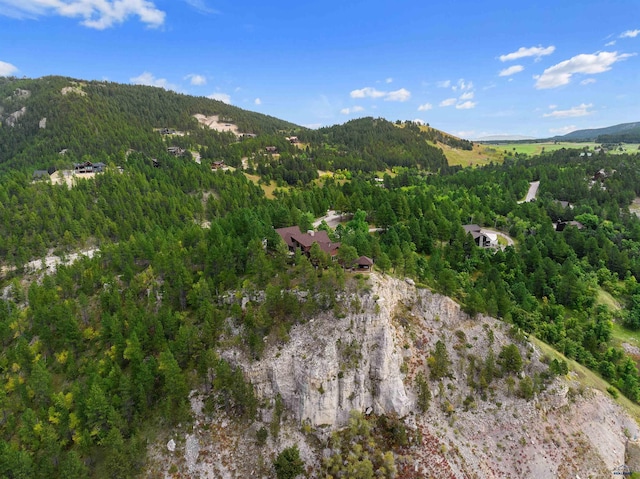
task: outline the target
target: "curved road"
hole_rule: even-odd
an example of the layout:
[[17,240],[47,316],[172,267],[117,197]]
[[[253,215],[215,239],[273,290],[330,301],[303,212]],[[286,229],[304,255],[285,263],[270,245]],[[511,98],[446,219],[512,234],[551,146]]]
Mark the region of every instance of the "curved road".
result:
[[530,202],[536,199],[537,194],[540,183],[540,181],[533,181],[535,182],[530,182],[530,186],[526,196],[524,200],[521,202]]

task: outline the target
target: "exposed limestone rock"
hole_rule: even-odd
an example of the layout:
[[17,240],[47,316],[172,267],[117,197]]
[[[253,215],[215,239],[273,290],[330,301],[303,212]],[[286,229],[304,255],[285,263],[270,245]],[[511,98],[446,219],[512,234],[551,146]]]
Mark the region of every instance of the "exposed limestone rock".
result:
[[[262,361],[249,366],[248,373],[250,379],[256,387],[259,395],[270,398],[280,394],[285,405],[298,421],[305,421],[314,426],[341,426],[347,423],[351,409],[364,411],[371,406],[376,414],[393,414],[404,416],[412,409],[413,401],[405,388],[401,366],[403,362],[402,345],[397,343],[392,319],[388,310],[375,307],[374,295],[370,294],[361,298],[363,313],[349,314],[340,319],[328,314],[307,324],[294,327],[290,334],[290,341],[280,349],[269,351]],[[353,298],[345,298],[346,303]]]
[[41,119],[39,123],[39,127],[40,129],[44,129],[46,128],[47,118],[45,117]]
[[22,107],[21,109],[9,115],[7,119],[5,121],[6,125],[10,127],[14,127],[17,121],[26,113],[27,109],[26,107]]

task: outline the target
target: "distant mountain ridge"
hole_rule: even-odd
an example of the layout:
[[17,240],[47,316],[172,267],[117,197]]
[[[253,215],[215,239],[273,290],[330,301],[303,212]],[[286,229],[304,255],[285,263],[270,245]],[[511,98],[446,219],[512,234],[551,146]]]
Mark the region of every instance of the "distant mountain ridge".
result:
[[640,141],[640,122],[630,122],[602,128],[577,130],[561,136],[552,137],[553,140],[576,141],[610,141],[614,142],[621,141],[629,141],[633,142]]

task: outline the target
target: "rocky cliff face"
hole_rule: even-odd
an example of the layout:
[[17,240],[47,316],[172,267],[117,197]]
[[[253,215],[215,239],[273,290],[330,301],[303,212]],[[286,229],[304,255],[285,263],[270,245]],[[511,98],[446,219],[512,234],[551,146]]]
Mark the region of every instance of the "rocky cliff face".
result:
[[347,421],[351,410],[372,411],[377,414],[393,414],[404,416],[412,410],[414,401],[404,384],[402,341],[392,319],[394,299],[391,290],[384,291],[377,283],[371,290],[361,295],[345,295],[342,300],[347,313],[339,319],[333,314],[325,314],[307,323],[293,327],[288,343],[268,352],[263,359],[247,368],[247,374],[261,396],[273,399],[278,393],[296,420],[306,422],[314,426],[343,426]]
[[[470,359],[483,360],[491,349],[497,354],[504,345],[517,342],[525,363],[523,374],[532,377],[547,369],[541,351],[528,341],[518,342],[508,334],[511,326],[488,317],[469,318],[453,300],[399,280],[372,274],[364,288],[342,295],[343,314],[326,313],[293,328],[288,343],[269,347],[260,361],[250,363],[238,350],[224,353],[241,365],[264,402],[259,421],[248,428],[233,428],[233,420],[218,414],[206,415],[194,407],[195,427],[166,437],[177,439],[178,446],[170,453],[164,445],[153,452],[154,475],[160,465],[186,461],[185,472],[202,477],[269,477],[271,460],[286,446],[298,445],[313,477],[318,473],[327,433],[346,424],[351,410],[401,417],[408,428],[419,432],[423,443],[413,446],[403,461],[404,477],[464,477],[483,478],[514,477],[609,477],[615,467],[631,462],[629,438],[640,437],[637,424],[605,394],[586,388],[577,380],[582,370],[571,371],[567,377],[557,378],[531,400],[520,399],[508,386],[505,378],[495,379],[482,395],[469,383]],[[420,413],[416,403],[415,377],[420,371],[429,377],[427,361],[439,339],[446,345],[451,362],[451,376],[441,381],[428,381],[433,398],[428,412]],[[277,437],[270,437],[265,445],[256,446],[256,430],[270,425],[276,395],[282,397],[287,417]]]

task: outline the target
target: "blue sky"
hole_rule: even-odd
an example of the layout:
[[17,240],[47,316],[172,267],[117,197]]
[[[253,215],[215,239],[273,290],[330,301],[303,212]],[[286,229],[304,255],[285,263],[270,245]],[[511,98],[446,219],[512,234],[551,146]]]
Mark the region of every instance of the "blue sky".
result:
[[55,74],[84,79],[155,85],[189,94],[214,97],[237,106],[312,127],[335,124],[363,116],[385,117],[390,120],[421,120],[437,128],[470,139],[503,133],[545,137],[577,130],[640,120],[640,4],[639,0],[506,2],[502,0],[433,2],[421,1],[332,0],[303,2],[203,0],[0,0],[0,74],[33,77]]

